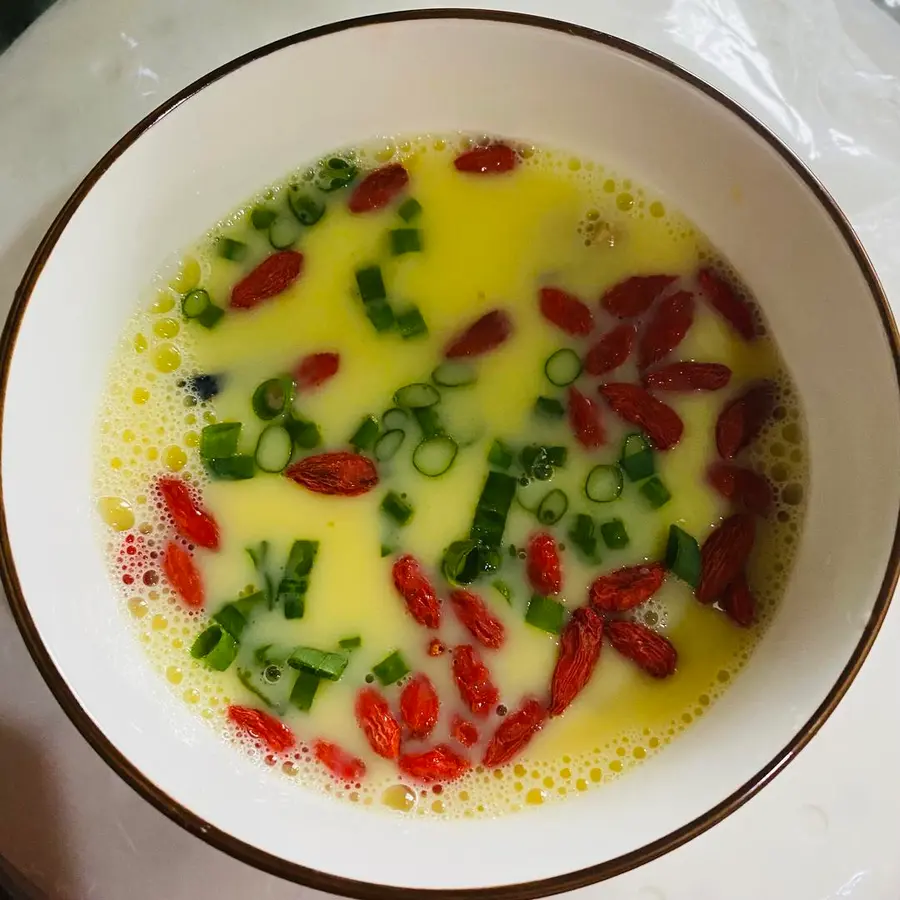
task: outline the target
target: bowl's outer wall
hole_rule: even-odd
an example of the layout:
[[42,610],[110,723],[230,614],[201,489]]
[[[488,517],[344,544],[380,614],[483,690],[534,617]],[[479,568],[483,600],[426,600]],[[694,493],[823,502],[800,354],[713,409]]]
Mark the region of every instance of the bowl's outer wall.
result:
[[[886,304],[848,227],[802,167],[747,117],[652,54],[571,26],[537,27],[537,21],[503,15],[499,22],[467,12],[453,18],[388,16],[360,27],[319,29],[315,40],[288,41],[211,83],[117,148],[120,155],[68,206],[22,285],[3,348],[17,341],[7,373],[2,435],[5,583],[30,646],[66,708],[99,749],[170,815],[247,861],[334,892],[383,897],[383,889],[330,878],[435,890],[523,884],[508,895],[526,896],[576,887],[642,862],[698,832],[752,794],[812,733],[848,685],[883,617],[896,573],[900,443],[897,347]],[[96,405],[113,347],[137,299],[160,264],[261,185],[322,152],[372,136],[458,130],[518,136],[601,160],[656,188],[714,239],[758,296],[804,399],[813,461],[808,520],[784,608],[725,702],[640,772],[570,802],[496,820],[436,822],[377,815],[300,790],[248,763],[170,695],[129,633],[98,551],[90,486]],[[49,369],[65,384],[65,399],[49,417],[33,398]]]

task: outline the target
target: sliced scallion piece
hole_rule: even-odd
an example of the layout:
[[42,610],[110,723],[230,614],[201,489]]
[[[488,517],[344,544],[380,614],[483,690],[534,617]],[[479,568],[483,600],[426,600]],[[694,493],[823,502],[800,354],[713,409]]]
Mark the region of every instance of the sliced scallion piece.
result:
[[317,187],[324,192],[331,192],[345,187],[352,183],[358,173],[358,168],[355,163],[342,157],[335,156],[320,160],[316,167],[314,179]]
[[452,388],[468,386],[476,381],[477,375],[475,367],[470,363],[457,360],[448,360],[443,362],[434,369],[431,377],[433,382],[441,387]]
[[381,558],[385,558],[393,554],[396,548],[391,545],[386,544],[382,544],[380,548],[380,554]]
[[235,640],[239,641],[255,609],[266,600],[265,592],[257,591],[247,596],[226,604],[212,616],[213,620],[228,632]]
[[318,541],[304,540],[296,540],[292,545],[277,592],[277,601],[282,603],[285,618],[290,619],[302,618],[305,612],[305,600],[309,585],[310,574],[315,562],[319,546]]
[[410,340],[428,334],[428,328],[424,318],[419,308],[415,306],[410,307],[395,313],[395,317],[397,329],[404,340]]
[[315,225],[323,216],[325,212],[325,204],[310,191],[298,185],[289,185],[287,192],[287,198],[289,207],[299,223],[305,226]]
[[564,417],[565,413],[565,409],[561,401],[555,398],[540,396],[536,400],[534,406],[534,411],[537,416],[544,418],[556,420]]
[[402,497],[394,491],[389,491],[380,504],[381,511],[399,525],[406,525],[412,517],[414,511],[412,506]]
[[566,612],[565,607],[557,601],[535,593],[531,599],[525,617],[525,621],[532,626],[551,634],[559,634],[562,630]]
[[617,517],[600,525],[600,529],[604,542],[609,549],[621,549],[625,547],[629,544],[629,537],[623,521]]
[[640,491],[649,502],[652,508],[657,509],[668,503],[671,498],[671,494],[663,482],[658,477],[654,476],[643,483],[640,487]]
[[307,671],[300,671],[292,689],[290,697],[290,701],[293,706],[302,711],[307,712],[311,709],[317,691],[319,686],[320,680],[317,676]]
[[382,414],[381,421],[382,430],[386,432],[393,430],[405,430],[409,423],[408,415],[406,411],[400,408],[394,407]]
[[699,582],[701,567],[701,556],[699,544],[695,538],[673,523],[670,528],[666,546],[665,563],[668,569],[680,579],[696,589]]
[[252,478],[255,473],[255,461],[253,456],[248,454],[239,454],[228,457],[208,460],[206,464],[211,473],[218,479],[225,480],[244,480]]
[[423,439],[430,439],[444,434],[436,406],[430,406],[428,407],[420,407],[412,410],[413,415],[420,429]]
[[568,348],[564,348],[554,352],[545,362],[544,373],[549,382],[555,386],[562,387],[572,384],[580,375],[582,371],[582,363],[580,358],[574,350]]
[[257,207],[252,210],[250,219],[252,227],[256,230],[263,231],[268,229],[277,217],[277,213],[274,211],[265,207]]
[[321,434],[317,425],[313,422],[301,418],[294,414],[286,419],[283,424],[291,437],[295,447],[302,449],[313,449],[321,444]]
[[312,673],[321,679],[336,681],[340,679],[349,661],[348,656],[343,652],[325,651],[310,647],[298,647],[290,656],[288,663],[291,667]]
[[220,237],[216,243],[216,247],[218,256],[225,259],[233,261],[240,261],[245,257],[248,249],[247,245],[243,242],[227,237]]
[[195,319],[200,325],[208,329],[214,328],[225,315],[225,311],[220,307],[210,303]]
[[399,651],[395,650],[372,668],[372,672],[382,685],[387,686],[395,683],[409,673],[410,669],[402,655]]
[[594,502],[603,503],[610,502],[620,497],[623,487],[623,476],[620,468],[615,465],[597,465],[589,473],[585,482],[585,496]]
[[265,592],[269,610],[273,607],[275,599],[275,591],[272,577],[268,570],[267,565],[269,546],[268,541],[263,540],[255,547],[247,547],[246,550],[257,573],[262,579],[265,586]]
[[385,300],[376,300],[365,303],[365,311],[367,316],[377,332],[382,333],[390,330],[394,327],[395,319],[393,311],[389,303]]
[[564,491],[560,489],[553,489],[545,495],[538,506],[536,513],[537,518],[540,523],[546,525],[552,525],[559,521],[568,509],[568,498]]
[[470,539],[453,542],[445,551],[442,561],[442,572],[447,581],[453,584],[467,585],[473,583],[484,570],[479,545],[474,541]]
[[624,440],[619,464],[631,482],[643,480],[654,474],[655,470],[654,452],[652,446],[642,433],[633,433],[626,436]]
[[238,654],[238,642],[219,624],[213,623],[198,635],[191,646],[190,652],[192,657],[202,661],[210,668],[217,671],[226,671]]
[[437,435],[437,436],[425,439],[415,448],[412,459],[414,467],[422,474],[428,477],[437,477],[447,472],[455,460],[458,450],[456,442],[451,438],[445,435]]
[[211,299],[209,293],[204,289],[200,288],[196,288],[186,293],[182,298],[182,311],[184,316],[189,319],[197,319],[211,304]]
[[568,536],[570,540],[590,562],[597,562],[596,555],[598,542],[595,532],[595,523],[592,517],[586,514],[578,514],[569,529]]
[[365,304],[385,300],[387,296],[381,271],[380,266],[372,265],[355,270],[355,276],[360,296]]
[[403,228],[393,229],[389,232],[391,253],[395,256],[413,252],[420,252],[422,248],[421,233],[419,229],[410,227],[411,228]]
[[567,461],[568,451],[565,446],[546,446],[542,448],[549,462],[556,468],[560,468],[565,467]]
[[233,456],[237,453],[239,441],[242,429],[242,424],[238,422],[223,422],[205,426],[201,432],[199,449],[201,458],[205,461],[227,458]]
[[351,637],[343,638],[338,641],[338,645],[343,649],[349,651],[360,648],[362,645],[362,640],[361,636],[357,635]]
[[294,387],[292,379],[287,376],[282,376],[265,380],[256,388],[252,397],[252,407],[255,413],[261,420],[266,421],[270,420],[281,414],[289,406],[293,399]]
[[437,404],[440,400],[440,394],[434,386],[424,383],[414,383],[406,385],[397,390],[394,395],[394,401],[398,406],[408,409],[426,408]]
[[513,595],[512,591],[507,583],[501,579],[496,579],[490,585],[503,597],[507,604],[512,605]]
[[406,436],[404,431],[400,429],[393,429],[381,434],[374,446],[374,454],[376,461],[383,462],[390,460],[398,452],[404,441]]
[[473,540],[482,545],[493,550],[500,549],[510,508],[517,489],[517,480],[509,474],[491,470],[488,474],[477,504],[469,536]]
[[536,515],[538,507],[547,492],[546,486],[542,481],[523,478],[518,483],[517,489],[515,497],[517,503],[525,510]]
[[367,415],[362,421],[353,434],[350,439],[350,445],[359,450],[370,450],[374,447],[379,435],[380,429],[377,419],[371,415]]
[[257,467],[266,473],[279,473],[289,464],[293,451],[293,440],[287,429],[281,425],[268,425],[261,433],[256,447],[255,458]]
[[418,217],[422,209],[421,204],[414,197],[410,197],[402,202],[397,211],[402,221],[409,222]]
[[268,239],[270,244],[274,249],[281,250],[292,248],[300,238],[301,230],[299,224],[293,219],[285,215],[279,217],[269,226],[268,233]]
[[507,471],[514,461],[514,455],[511,449],[501,440],[495,439],[490,448],[488,454],[488,462],[496,468]]

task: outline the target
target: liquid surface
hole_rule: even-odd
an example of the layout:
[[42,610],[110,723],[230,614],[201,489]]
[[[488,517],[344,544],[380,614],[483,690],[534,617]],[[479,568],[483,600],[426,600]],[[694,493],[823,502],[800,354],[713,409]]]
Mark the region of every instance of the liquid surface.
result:
[[[561,799],[606,783],[661,749],[713,706],[738,672],[773,614],[788,575],[803,512],[807,458],[799,400],[772,340],[745,341],[697,294],[694,321],[680,345],[665,359],[724,363],[733,373],[728,387],[711,393],[658,393],[684,422],[684,436],[673,450],[655,453],[656,472],[672,498],[657,510],[627,478],[619,499],[599,504],[585,497],[585,477],[596,464],[617,464],[625,435],[633,432],[596,395],[602,381],[638,382],[634,358],[607,377],[580,377],[576,386],[598,403],[606,431],[605,446],[587,451],[574,439],[568,421],[535,416],[536,397],[567,398],[544,374],[545,361],[559,348],[584,351],[618,322],[597,303],[604,291],[632,275],[667,273],[695,292],[699,266],[728,267],[690,223],[637,186],[594,163],[547,150],[523,149],[516,171],[499,176],[472,176],[455,171],[460,139],[426,138],[358,151],[361,170],[402,160],[411,182],[399,200],[382,210],[354,216],[346,207],[353,186],[324,195],[327,212],[314,226],[298,229],[304,269],[293,287],[251,311],[230,311],[210,330],[182,317],[182,296],[200,286],[223,308],[236,281],[272,251],[266,231],[253,229],[249,213],[261,204],[286,216],[286,186],[274,186],[228,218],[161,275],[135,315],[116,354],[99,418],[95,486],[104,550],[139,639],[177,696],[232,739],[225,712],[230,704],[267,709],[238,674],[260,669],[257,648],[307,646],[338,651],[341,638],[361,637],[339,682],[322,682],[309,713],[284,702],[276,709],[299,740],[296,750],[281,754],[241,742],[242,750],[299,782],[365,805],[440,817],[494,814]],[[404,552],[420,560],[443,598],[449,594],[439,568],[447,546],[466,536],[489,468],[488,452],[497,438],[517,452],[532,444],[567,447],[568,459],[549,479],[520,487],[505,525],[501,569],[472,586],[506,629],[502,650],[481,649],[508,715],[529,695],[546,698],[560,639],[524,621],[532,593],[520,555],[535,532],[550,531],[562,547],[563,589],[557,598],[568,612],[584,604],[593,578],[622,567],[662,559],[671,524],[702,542],[731,508],[709,485],[705,473],[716,455],[713,433],[721,408],[758,379],[771,379],[778,395],[766,427],[739,462],[767,475],[776,503],[759,527],[747,577],[757,600],[756,624],[741,629],[717,608],[698,604],[690,587],[671,574],[651,599],[628,615],[669,639],[678,651],[678,668],[668,679],[651,678],[605,643],[592,678],[562,717],[551,719],[513,762],[495,770],[479,765],[484,747],[504,716],[472,717],[450,675],[449,647],[473,642],[445,600],[439,639],[449,652],[430,655],[431,633],[411,618],[391,581],[391,565]],[[402,385],[428,381],[448,340],[489,310],[504,309],[515,324],[511,339],[473,363],[478,378],[472,386],[440,390],[442,425],[460,446],[452,467],[438,478],[424,477],[411,462],[418,436],[411,419],[401,451],[379,466],[379,488],[352,499],[314,494],[280,474],[259,473],[245,481],[211,479],[199,454],[201,431],[213,422],[241,422],[240,451],[252,454],[264,426],[250,405],[255,388],[315,352],[339,353],[339,373],[315,390],[298,390],[293,409],[321,429],[322,447],[295,452],[294,457],[345,448],[365,415],[382,416]],[[412,672],[428,674],[441,700],[441,718],[427,742],[404,740],[404,753],[445,743],[472,760],[473,769],[452,783],[427,787],[398,772],[396,765],[373,754],[354,718],[354,697],[372,678],[372,668],[396,648]],[[277,613],[251,617],[234,664],[218,673],[188,653],[196,637],[225,603],[265,587],[246,550],[266,540],[275,578],[296,539],[319,541],[301,620]],[[189,611],[167,583],[160,557],[173,532],[154,487],[160,475],[181,477],[197,487],[222,532],[219,552],[193,551],[206,591],[205,611]],[[427,335],[408,340],[374,330],[357,292],[354,271],[377,263],[396,309],[414,303],[427,324]],[[541,317],[537,292],[549,284],[580,296],[594,312],[593,334],[573,339]],[[621,519],[630,543],[586,556],[567,535],[579,512],[601,523]],[[366,776],[350,783],[332,778],[309,750],[316,739],[332,741],[366,763]],[[392,256],[387,233],[406,224],[398,216],[399,202],[412,195],[422,206],[415,223],[422,250]],[[538,502],[554,488],[565,493],[569,505],[560,523],[547,527],[534,515]],[[453,742],[449,729],[454,712],[477,724],[481,737],[470,751]],[[410,523],[398,527],[379,508],[390,489],[414,508]],[[193,378],[215,374],[221,391],[206,401]],[[243,260],[222,258],[222,236],[246,244]],[[397,715],[403,682],[380,688]],[[498,578],[510,589],[509,602],[491,584]]]

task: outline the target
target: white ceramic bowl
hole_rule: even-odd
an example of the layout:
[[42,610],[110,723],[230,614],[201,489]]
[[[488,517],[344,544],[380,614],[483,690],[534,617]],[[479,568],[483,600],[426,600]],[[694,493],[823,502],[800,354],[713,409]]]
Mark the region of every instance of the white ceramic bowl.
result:
[[[829,715],[863,662],[887,608],[899,568],[900,404],[897,333],[871,267],[840,211],[799,162],[743,110],[670,63],[620,40],[568,25],[517,16],[453,11],[390,15],[327,27],[279,42],[223,67],[165,104],[120,141],[81,184],[44,239],[20,287],[3,339],[2,560],[4,586],[34,658],[63,707],[100,754],[133,786],[168,815],[221,849],[264,869],[336,893],[370,898],[477,888],[480,896],[531,897],[581,886],[641,864],[702,832],[749,798],[795,755]],[[659,190],[698,223],[737,267],[765,310],[805,401],[811,456],[811,487],[806,528],[784,605],[746,669],[721,704],[667,750],[612,785],[561,804],[493,820],[456,822],[418,821],[359,809],[302,790],[256,769],[169,695],[126,626],[94,538],[90,469],[95,411],[112,348],[156,266],[260,186],[321,152],[375,136],[456,130],[499,134],[554,145],[609,162]]]

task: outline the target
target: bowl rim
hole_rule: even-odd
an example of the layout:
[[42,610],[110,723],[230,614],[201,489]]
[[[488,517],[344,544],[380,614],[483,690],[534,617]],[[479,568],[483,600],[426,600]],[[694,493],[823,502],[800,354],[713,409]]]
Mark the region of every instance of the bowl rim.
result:
[[[81,706],[45,646],[27,607],[11,551],[0,467],[0,578],[16,623],[33,660],[55,698],[75,727],[109,767],[143,798],[182,828],[236,859],[275,876],[328,893],[367,900],[432,900],[480,896],[497,900],[523,900],[575,890],[633,870],[687,843],[740,808],[790,763],[820,729],[846,693],[868,655],[884,619],[900,577],[900,508],[886,570],[873,608],[851,657],[823,701],[782,750],[763,768],[714,807],[669,834],[628,853],[593,866],[549,878],[487,888],[439,889],[398,887],[345,878],[282,859],[216,828],[168,795],[119,752]],[[854,230],[832,196],[793,151],[746,109],[706,82],[661,55],[616,36],[556,19],[508,11],[449,8],[434,8],[383,13],[337,21],[290,35],[245,53],[207,73],[158,106],[121,137],[80,182],[53,221],[33,255],[17,289],[0,340],[0,457],[2,461],[6,397],[11,362],[24,313],[42,270],[73,214],[109,167],[148,130],[183,102],[218,80],[252,62],[294,45],[343,31],[388,23],[428,20],[476,20],[536,28],[590,40],[651,65],[698,90],[746,123],[797,173],[833,221],[866,280],[891,349],[900,394],[900,333],[874,267]]]

